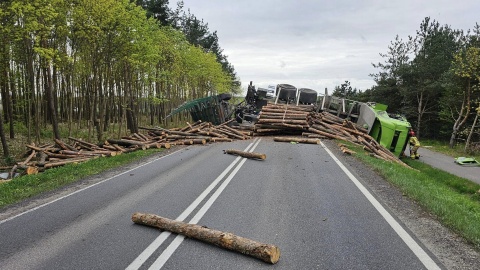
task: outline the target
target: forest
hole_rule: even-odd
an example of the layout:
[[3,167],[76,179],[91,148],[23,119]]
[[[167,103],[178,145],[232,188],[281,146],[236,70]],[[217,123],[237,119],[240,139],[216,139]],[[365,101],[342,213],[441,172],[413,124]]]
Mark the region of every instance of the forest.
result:
[[[188,120],[188,115],[180,114],[166,121],[166,117],[172,110],[188,100],[222,93],[241,94],[240,79],[219,44],[217,33],[209,29],[208,24],[184,8],[183,2],[179,1],[175,10],[170,9],[167,0],[6,0],[0,2],[0,95],[1,99],[0,132],[4,158],[9,159],[12,142],[41,143],[44,138],[80,137],[91,142],[102,142],[108,137],[137,132],[140,125],[165,126],[178,124]],[[426,17],[420,24],[415,36],[404,39],[397,36],[389,45],[387,53],[380,53],[385,62],[372,64],[379,72],[372,75],[377,85],[364,91],[359,91],[347,82],[335,88],[334,95],[365,102],[372,101],[388,104],[389,111],[405,115],[415,128],[419,137],[450,141],[451,145],[462,139],[466,141],[468,146],[480,141],[477,118],[480,113],[480,27],[477,23],[472,30],[457,30]]]
[[427,16],[420,24],[415,36],[408,36],[405,41],[397,35],[394,40],[389,43],[387,53],[379,53],[385,62],[372,64],[379,72],[371,75],[377,84],[370,89],[360,91],[354,87],[347,81],[334,89],[334,95],[364,102],[378,102],[388,105],[388,112],[401,114],[407,118],[419,137],[437,140],[444,140],[449,142],[450,147],[454,147],[458,143],[465,144],[465,150],[472,150],[480,152],[480,125],[478,118],[480,111],[480,28],[477,22],[472,30],[453,29],[448,25],[443,25]]
[[178,2],[176,10],[169,10],[168,1],[92,0],[13,0],[0,2],[0,37],[2,41],[0,48],[0,87],[2,104],[0,127],[4,157],[9,158],[9,145],[5,138],[12,140],[24,134],[26,143],[40,143],[44,136],[57,139],[68,136],[78,136],[90,141],[102,141],[108,135],[137,132],[139,125],[165,125],[165,116],[174,108],[187,100],[225,92],[234,93],[240,91],[240,83],[233,68],[220,48],[217,35],[208,29],[208,24],[198,19],[188,11],[183,11],[183,2]]

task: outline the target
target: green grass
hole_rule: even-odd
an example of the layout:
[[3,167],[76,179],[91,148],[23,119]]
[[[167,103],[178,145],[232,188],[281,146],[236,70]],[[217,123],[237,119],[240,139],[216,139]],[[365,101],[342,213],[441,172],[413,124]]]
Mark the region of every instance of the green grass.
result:
[[151,149],[144,151],[137,151],[112,157],[99,158],[90,160],[79,164],[70,164],[60,167],[49,169],[44,172],[34,175],[28,175],[19,177],[7,182],[0,184],[0,208],[16,203],[44,192],[51,191],[89,176],[97,174],[109,169],[116,168],[147,156],[163,151],[163,149]]
[[[416,160],[404,159],[404,162],[414,169],[408,169],[403,166],[389,162],[376,159],[367,155],[357,154],[358,158],[402,191],[405,195],[414,200],[425,209],[436,216],[445,225],[461,235],[478,249],[480,248],[480,185],[474,183],[468,180],[450,174],[432,167]],[[363,149],[352,147],[358,153],[362,153]]]

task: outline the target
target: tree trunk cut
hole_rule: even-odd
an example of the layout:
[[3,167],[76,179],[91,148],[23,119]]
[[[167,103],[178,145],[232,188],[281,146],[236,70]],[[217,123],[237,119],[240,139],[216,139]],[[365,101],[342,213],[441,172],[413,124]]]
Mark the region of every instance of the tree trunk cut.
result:
[[132,215],[132,221],[137,224],[149,226],[179,234],[221,247],[230,250],[254,257],[269,263],[274,264],[280,259],[280,249],[274,245],[262,243],[229,233],[207,228],[196,224],[191,224],[162,217],[157,215],[137,212]]
[[239,150],[233,149],[224,150],[224,153],[229,154],[236,155],[251,159],[256,159],[265,160],[266,158],[266,154],[253,152],[247,152]]
[[309,144],[320,144],[320,140],[319,139],[309,138],[305,138],[287,137],[274,137],[274,141],[281,142],[293,142]]

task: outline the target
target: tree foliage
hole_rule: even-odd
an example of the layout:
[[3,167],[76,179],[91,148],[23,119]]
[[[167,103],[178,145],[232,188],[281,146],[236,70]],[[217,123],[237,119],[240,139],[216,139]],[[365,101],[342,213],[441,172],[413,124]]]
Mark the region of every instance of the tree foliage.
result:
[[[51,131],[52,137],[61,138],[60,128],[68,128],[68,137],[87,127],[89,140],[103,141],[105,132],[122,134],[138,131],[139,125],[146,123],[153,125],[166,125],[165,117],[173,109],[189,99],[233,91],[236,83],[233,69],[227,72],[215,52],[221,52],[216,34],[209,33],[207,24],[199,23],[205,27],[203,44],[208,44],[213,50],[206,50],[199,44],[191,43],[182,30],[172,26],[180,11],[170,11],[166,0],[16,0],[0,2],[0,36],[2,40],[0,47],[0,91],[3,108],[1,116],[10,132],[10,138],[14,138],[16,127],[25,127],[28,134],[27,143],[39,142],[41,133]],[[8,156],[8,149],[4,144],[4,155]]]
[[417,132],[417,137],[420,133],[429,138],[449,138],[452,145],[461,134],[463,129],[473,120],[472,107],[474,103],[478,98],[478,91],[480,70],[477,66],[477,54],[480,47],[480,28],[477,23],[472,31],[454,30],[448,25],[442,25],[438,22],[427,17],[421,23],[415,37],[409,37],[405,42],[397,36],[388,47],[388,53],[380,54],[386,61],[372,65],[379,70],[377,74],[371,74],[377,84],[360,95],[371,100],[387,104],[390,110],[404,114],[413,125]]

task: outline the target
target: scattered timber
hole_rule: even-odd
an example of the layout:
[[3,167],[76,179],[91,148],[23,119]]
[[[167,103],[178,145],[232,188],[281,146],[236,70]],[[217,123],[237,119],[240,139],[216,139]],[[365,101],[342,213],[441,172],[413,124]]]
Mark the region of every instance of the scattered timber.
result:
[[[252,137],[252,132],[248,132],[240,131],[230,127],[225,123],[215,126],[208,122],[198,121],[192,124],[188,123],[185,127],[177,129],[168,129],[156,127],[139,127],[145,133],[135,133],[116,139],[111,138],[100,144],[96,144],[72,137],[67,137],[69,142],[55,139],[53,144],[38,146],[33,144],[27,145],[26,159],[15,164],[16,165],[6,167],[0,170],[8,173],[8,180],[11,180],[14,176],[21,175],[36,174],[50,168],[62,166],[67,164],[84,162],[95,158],[104,157],[111,157],[125,153],[154,148],[162,148],[169,149],[173,146],[178,145],[193,145],[195,144],[204,145],[208,143],[223,142],[230,142],[234,140],[246,140]],[[3,179],[0,183],[7,182]]]
[[228,150],[223,150],[225,154],[228,154],[235,155],[251,159],[256,159],[265,160],[266,158],[266,154],[262,153],[251,152],[247,152],[239,150],[233,149],[226,149]]
[[[410,168],[396,156],[370,136],[367,130],[350,121],[326,112],[317,113],[311,105],[300,105],[302,106],[268,104],[262,108],[257,122],[253,125],[228,126],[233,120],[216,126],[209,122],[198,121],[181,128],[169,129],[157,127],[138,127],[145,133],[135,133],[116,139],[109,139],[99,145],[79,139],[68,137],[69,142],[55,139],[53,144],[49,144],[38,146],[33,144],[27,145],[26,159],[6,168],[0,170],[7,173],[9,178],[20,175],[36,174],[50,168],[72,163],[77,163],[100,157],[111,157],[125,153],[153,148],[162,148],[169,149],[173,146],[227,142],[250,139],[255,136],[275,136],[274,140],[281,142],[293,142],[313,144],[319,144],[321,139],[334,139],[349,142],[361,147],[372,156],[390,162],[394,162]],[[258,153],[250,153],[232,149],[228,149],[223,152],[248,158],[264,160],[267,155]],[[356,153],[343,144],[339,149],[345,154],[351,155]]]
[[194,224],[185,223],[180,221],[173,220],[153,214],[143,213],[136,212],[132,216],[132,221],[137,224],[149,226],[157,228],[161,230],[183,235],[187,237],[195,239],[224,248],[230,250],[238,252],[261,260],[265,262],[273,264],[277,263],[280,257],[280,249],[275,245],[258,242],[253,240],[235,235],[231,233],[221,231]]
[[274,141],[281,142],[292,142],[310,144],[320,144],[320,140],[318,139],[310,138],[292,137],[274,137]]

